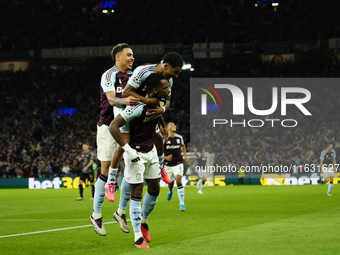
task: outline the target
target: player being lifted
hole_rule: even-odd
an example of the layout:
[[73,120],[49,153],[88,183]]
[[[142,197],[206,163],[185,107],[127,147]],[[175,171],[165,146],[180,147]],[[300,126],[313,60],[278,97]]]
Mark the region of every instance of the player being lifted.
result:
[[[133,96],[139,99],[143,102],[152,106],[158,106],[155,108],[150,110],[148,115],[152,116],[163,113],[170,108],[171,89],[173,84],[173,78],[176,77],[177,78],[182,69],[184,62],[181,56],[178,53],[173,52],[167,53],[159,64],[154,64],[144,65],[140,66],[135,69],[133,74],[129,80],[127,85],[123,93],[124,96]],[[170,93],[168,97],[162,99],[148,98],[142,84],[148,77],[151,73],[155,73],[163,75],[169,82]],[[162,168],[162,179],[166,182],[170,182],[166,172],[163,167],[164,167],[164,155],[163,138],[159,133],[155,138],[155,146],[156,144],[161,170]],[[160,103],[163,106],[159,106]]]
[[[139,103],[139,99],[132,97],[122,98],[122,92],[129,78],[132,74],[131,70],[134,60],[133,53],[129,45],[125,43],[114,45],[111,52],[111,57],[115,64],[113,67],[104,72],[101,78],[100,97],[100,106],[101,110],[100,115],[100,119],[97,126],[97,150],[98,158],[101,162],[101,173],[97,179],[94,197],[93,208],[93,212],[90,217],[90,221],[98,235],[106,236],[106,231],[102,222],[101,208],[105,197],[105,187],[108,177],[109,168],[114,150],[117,145],[110,133],[108,127],[114,118],[113,112],[113,108],[117,115],[122,109],[122,105],[135,105]],[[123,129],[122,132],[126,132]]]
[[168,138],[164,141],[164,150],[165,168],[170,177],[172,181],[168,186],[169,191],[167,195],[167,200],[169,201],[171,200],[174,188],[174,181],[176,180],[177,187],[177,191],[180,203],[180,211],[185,211],[184,199],[185,195],[184,187],[182,185],[182,179],[184,167],[183,164],[183,157],[181,153],[182,151],[186,162],[190,161],[189,160],[186,153],[186,150],[182,135],[174,133],[176,132],[176,126],[173,122],[169,122],[167,126],[168,134],[169,134]]
[[330,179],[330,183],[328,185],[328,189],[327,194],[328,196],[332,196],[331,192],[333,185],[333,180],[336,170],[336,153],[334,149],[333,150],[333,145],[332,143],[328,143],[327,149],[321,152],[320,161],[320,166],[322,170],[323,176],[325,178],[325,182],[328,182]]
[[[167,53],[159,64],[148,64],[139,66],[135,69],[133,74],[130,78],[123,92],[123,96],[133,96],[137,98],[142,102],[151,106],[156,107],[149,110],[149,117],[164,113],[164,112],[169,109],[170,103],[170,95],[163,99],[157,98],[149,98],[146,94],[144,87],[142,84],[150,75],[155,73],[163,75],[168,80],[170,91],[173,84],[173,78],[178,76],[182,69],[184,62],[181,56],[178,53],[173,52]],[[123,178],[121,185],[121,190],[118,210],[114,214],[115,220],[120,224],[120,228],[126,233],[129,233],[130,229],[126,222],[126,217],[125,213],[130,197],[130,188],[127,182]],[[166,183],[171,183],[171,180],[163,167],[164,161],[164,154],[163,137],[160,133],[156,131],[157,135],[155,137],[154,143],[155,143],[159,160],[162,178]],[[118,146],[114,154],[109,175],[113,176],[117,173],[120,159],[122,154],[122,149]],[[165,105],[159,108],[160,101]],[[108,200],[111,195],[106,193]],[[163,123],[163,127],[165,127],[164,121],[160,121]],[[106,189],[109,191],[114,189]]]
[[[159,163],[156,149],[154,144],[155,130],[160,114],[156,114],[151,117],[147,114],[152,107],[144,103],[138,104],[140,105],[128,107],[114,119],[110,125],[109,130],[112,135],[117,142],[124,150],[125,172],[125,179],[130,185],[131,195],[130,212],[130,216],[135,236],[135,246],[138,248],[148,248],[148,246],[144,241],[143,237],[149,242],[152,240],[148,231],[148,219],[156,204],[160,189],[160,178]],[[169,83],[161,74],[152,74],[146,79],[144,84],[149,98],[164,98],[168,96],[170,92]],[[130,125],[130,141],[128,144],[121,135],[119,128],[125,125],[128,121]],[[141,205],[144,179],[146,181],[148,189],[143,199],[143,208]]]

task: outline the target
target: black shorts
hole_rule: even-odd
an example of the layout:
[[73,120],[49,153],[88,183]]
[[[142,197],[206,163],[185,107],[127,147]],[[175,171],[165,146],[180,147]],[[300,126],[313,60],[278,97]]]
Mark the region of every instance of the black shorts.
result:
[[94,174],[93,170],[89,173],[87,173],[81,172],[80,176],[80,180],[81,180],[85,183],[86,178],[87,179],[91,182],[94,182]]

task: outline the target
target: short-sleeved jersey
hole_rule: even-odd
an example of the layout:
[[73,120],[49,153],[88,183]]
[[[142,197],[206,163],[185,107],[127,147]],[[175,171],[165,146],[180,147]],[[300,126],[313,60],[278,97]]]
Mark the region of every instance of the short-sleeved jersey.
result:
[[139,152],[147,153],[147,152],[151,151],[154,145],[153,143],[155,135],[155,128],[158,122],[159,115],[155,116],[152,118],[146,116],[147,110],[151,108],[150,106],[143,103],[141,103],[135,106],[127,106],[124,111],[120,114],[126,122],[130,122],[130,141],[129,145],[133,148]]
[[[94,156],[94,154],[92,152],[88,151],[87,153],[84,152],[83,151],[81,156],[82,158],[81,162],[82,168],[83,169],[90,163],[90,161],[95,159]],[[91,173],[93,170],[92,165],[83,173]]]
[[175,166],[179,164],[183,163],[183,158],[181,152],[181,146],[184,145],[183,137],[181,135],[177,134],[175,134],[175,137],[171,137],[169,136],[167,140],[164,143],[164,155],[166,156],[171,155],[173,156],[171,161],[164,160],[165,165],[170,166]]
[[[145,97],[147,93],[142,85],[146,79],[150,76],[150,74],[156,73],[156,68],[157,64],[145,64],[147,65],[142,65],[137,67],[134,71],[128,82],[128,84],[129,84],[135,88],[136,92],[137,93]],[[169,80],[170,96],[173,83],[173,79],[171,77]]]
[[323,160],[323,164],[326,165],[333,165],[333,159],[337,158],[336,157],[336,153],[334,149],[333,149],[329,152],[328,153],[327,149],[321,152],[320,160]]
[[103,74],[101,78],[100,97],[100,108],[101,110],[100,115],[100,119],[97,126],[105,125],[109,126],[114,117],[113,108],[108,101],[105,93],[109,91],[113,91],[116,93],[116,97],[122,98],[122,92],[126,85],[129,79],[132,74],[132,71],[128,71],[127,73],[122,73],[115,65],[109,69]]

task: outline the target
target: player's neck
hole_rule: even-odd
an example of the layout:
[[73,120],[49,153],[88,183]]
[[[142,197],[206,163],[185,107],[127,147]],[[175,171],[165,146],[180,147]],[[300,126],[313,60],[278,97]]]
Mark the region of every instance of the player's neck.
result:
[[169,132],[169,136],[173,138],[174,136],[175,138],[175,132]]
[[128,69],[121,64],[117,63],[116,62],[116,67],[121,71],[119,72],[126,73],[127,73],[129,69]]
[[164,64],[160,63],[158,65],[157,63],[156,70],[157,75],[158,74],[162,74],[163,72],[163,65]]

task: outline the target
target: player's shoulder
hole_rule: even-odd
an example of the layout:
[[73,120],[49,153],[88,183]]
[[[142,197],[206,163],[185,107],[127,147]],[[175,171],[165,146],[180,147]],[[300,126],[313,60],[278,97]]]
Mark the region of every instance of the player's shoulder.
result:
[[130,118],[137,117],[141,115],[143,111],[145,106],[148,106],[144,103],[139,103],[141,104],[131,106],[127,106],[122,113],[122,117],[125,119]]
[[102,83],[105,82],[105,84],[107,87],[111,87],[115,81],[115,77],[118,72],[120,72],[120,70],[115,66],[112,67],[104,72],[101,77]]
[[177,133],[176,132],[175,137],[182,139],[183,139],[182,135],[181,135]]
[[112,66],[112,67],[106,70],[102,75],[102,77],[108,77],[112,75],[113,74],[115,74],[121,71],[115,66]]
[[139,77],[141,77],[148,73],[152,73],[156,71],[156,68],[157,64],[144,64],[139,66],[133,71],[133,75]]

